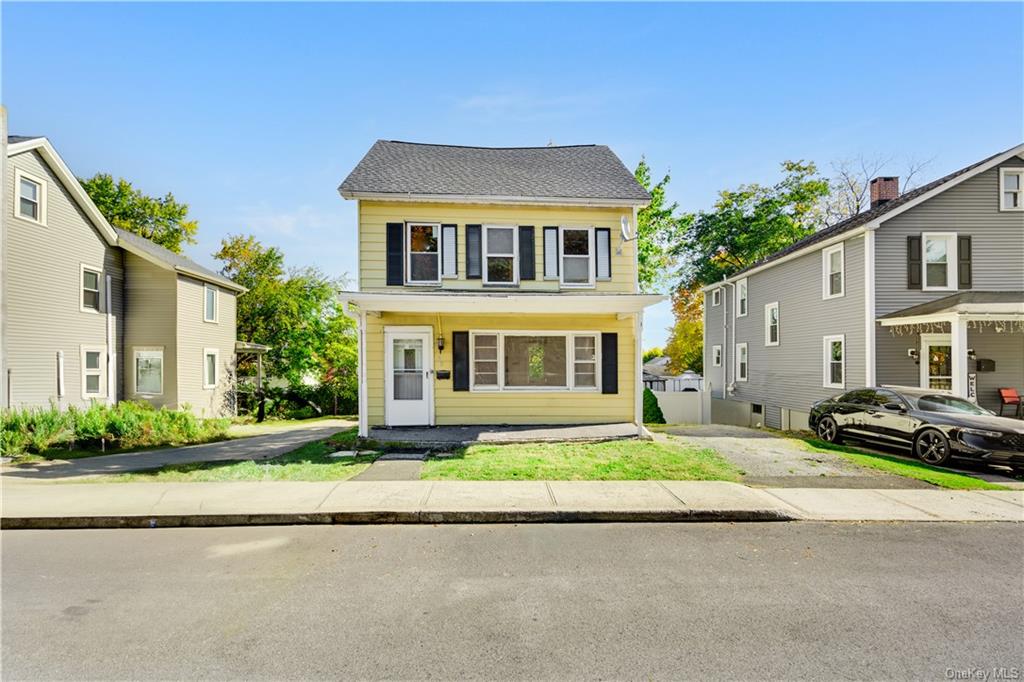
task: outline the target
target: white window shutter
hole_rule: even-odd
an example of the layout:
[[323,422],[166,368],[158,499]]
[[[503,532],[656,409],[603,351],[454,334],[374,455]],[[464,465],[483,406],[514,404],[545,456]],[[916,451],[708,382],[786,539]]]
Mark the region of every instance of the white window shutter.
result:
[[544,279],[558,279],[559,275],[558,260],[558,228],[544,227]]
[[599,279],[610,279],[611,275],[610,250],[610,230],[598,228],[595,233],[596,239],[596,277]]
[[457,277],[457,230],[455,225],[442,225],[442,276],[447,277]]

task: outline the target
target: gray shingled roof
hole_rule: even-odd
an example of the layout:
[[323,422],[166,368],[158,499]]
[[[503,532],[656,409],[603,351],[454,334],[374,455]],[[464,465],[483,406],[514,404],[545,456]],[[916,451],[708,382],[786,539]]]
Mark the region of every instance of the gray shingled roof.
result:
[[233,289],[240,290],[244,288],[218,273],[203,266],[180,254],[175,253],[143,237],[116,227],[119,243],[125,243],[136,248],[144,253],[161,261],[173,268],[209,281],[221,284]]
[[960,169],[922,186],[906,192],[898,197],[879,206],[860,213],[846,220],[825,228],[789,246],[770,255],[734,274],[734,276],[761,266],[791,253],[849,231],[875,220],[914,199],[988,162],[1013,150],[1019,145],[1015,146]]
[[879,319],[888,319],[928,315],[944,312],[962,304],[1020,303],[1024,303],[1024,292],[1018,291],[966,291],[913,306],[884,315]]
[[495,148],[440,145],[378,140],[338,188],[345,197],[358,193],[580,199],[621,200],[629,204],[650,201],[650,196],[611,150],[603,145],[560,146],[521,148]]

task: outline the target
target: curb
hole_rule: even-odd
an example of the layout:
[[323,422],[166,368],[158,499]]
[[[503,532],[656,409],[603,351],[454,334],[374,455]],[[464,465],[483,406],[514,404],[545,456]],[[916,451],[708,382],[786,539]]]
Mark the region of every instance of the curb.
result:
[[85,516],[47,517],[5,517],[0,520],[0,530],[40,529],[106,529],[135,528],[214,527],[261,525],[356,525],[381,524],[488,524],[515,523],[704,522],[780,522],[801,520],[796,516],[776,510],[665,510],[631,511],[598,510],[588,511],[515,511],[357,511],[310,513],[281,513]]

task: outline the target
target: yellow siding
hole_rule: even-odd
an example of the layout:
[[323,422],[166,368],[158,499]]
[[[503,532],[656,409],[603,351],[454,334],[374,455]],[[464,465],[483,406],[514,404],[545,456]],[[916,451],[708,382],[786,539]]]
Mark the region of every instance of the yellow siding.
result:
[[452,332],[480,330],[547,330],[613,332],[618,333],[618,394],[610,394],[560,391],[556,392],[492,392],[452,391],[452,379],[434,380],[436,424],[441,425],[464,424],[529,424],[633,422],[634,418],[635,354],[633,318],[619,320],[613,315],[531,315],[513,316],[476,314],[472,315],[453,315],[385,313],[378,317],[367,316],[366,345],[368,424],[372,426],[384,425],[384,327],[389,326],[430,326],[434,337],[444,335],[446,343],[445,351],[439,352],[434,344],[434,370],[452,370]]
[[[443,279],[441,289],[483,289],[482,279],[465,279],[465,225],[473,224],[531,225],[535,227],[536,280],[521,282],[518,289],[528,291],[559,291],[558,280],[543,280],[543,226],[607,227],[611,229],[612,280],[598,281],[593,289],[572,289],[572,293],[600,292],[635,293],[634,241],[622,242],[620,235],[621,218],[626,216],[632,223],[632,208],[556,207],[360,201],[359,209],[360,291],[378,291],[386,289],[386,223],[393,222],[422,221],[457,225],[458,278]],[[412,287],[421,291],[425,287]]]

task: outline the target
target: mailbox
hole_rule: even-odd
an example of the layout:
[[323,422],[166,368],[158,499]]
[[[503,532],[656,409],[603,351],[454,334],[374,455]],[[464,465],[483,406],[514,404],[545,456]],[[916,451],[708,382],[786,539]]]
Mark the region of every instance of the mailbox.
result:
[[995,364],[994,360],[988,359],[977,359],[976,362],[976,372],[995,372]]

